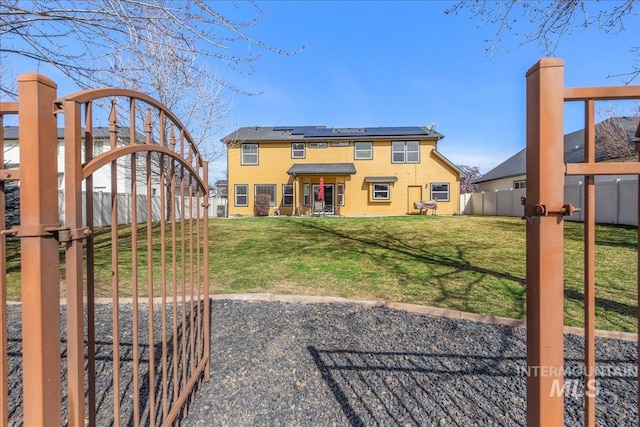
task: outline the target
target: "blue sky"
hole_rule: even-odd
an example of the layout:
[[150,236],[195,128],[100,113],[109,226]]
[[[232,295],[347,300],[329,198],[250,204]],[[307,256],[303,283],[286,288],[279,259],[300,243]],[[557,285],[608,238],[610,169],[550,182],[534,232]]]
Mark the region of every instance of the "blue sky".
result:
[[[469,15],[447,15],[443,12],[452,4],[444,1],[418,2],[339,2],[335,1],[281,2],[258,2],[268,15],[250,34],[272,45],[289,50],[305,45],[304,51],[294,56],[283,56],[267,53],[255,64],[255,73],[249,76],[229,75],[236,85],[250,91],[262,91],[262,95],[252,97],[234,96],[232,118],[237,126],[324,125],[331,127],[404,126],[436,124],[436,129],[445,135],[438,149],[454,163],[478,166],[486,172],[525,146],[525,72],[543,56],[538,45],[528,45],[507,53],[496,53],[490,58],[485,55],[486,39],[494,38],[495,28],[477,28],[481,21],[469,19]],[[617,34],[605,34],[596,28],[576,30],[562,40],[556,55],[566,61],[565,82],[567,86],[622,85],[622,78],[606,78],[610,75],[630,71],[635,57],[629,46],[640,46],[640,16],[626,19],[627,31]],[[572,132],[578,126],[568,110],[566,129]],[[506,39],[505,50],[518,44],[517,40]]]
[[[242,90],[262,94],[255,96],[227,93],[232,103],[230,126],[219,134],[220,139],[240,126],[324,125],[332,127],[418,126],[433,123],[445,137],[437,148],[454,163],[480,167],[483,174],[525,146],[525,72],[544,55],[539,46],[532,44],[515,49],[519,40],[506,37],[501,52],[485,56],[486,40],[494,38],[495,28],[485,27],[467,14],[447,15],[443,12],[455,3],[447,1],[351,1],[258,1],[257,5],[266,13],[263,17],[248,2],[212,2],[226,16],[242,20],[260,16],[262,22],[247,31],[252,37],[274,47],[290,51],[306,46],[299,54],[288,56],[280,55],[240,43],[233,48],[262,54],[251,74],[240,74],[221,64],[209,64],[221,78]],[[624,79],[606,77],[630,71],[638,55],[631,52],[631,46],[640,46],[640,15],[625,19],[626,32],[605,34],[597,28],[577,29],[563,38],[555,55],[566,61],[565,82],[567,86],[621,85]],[[78,89],[45,64],[35,70],[25,60],[25,69],[15,70],[15,75],[36,70],[48,74],[59,84],[58,94],[74,92]],[[564,128],[568,132],[580,129],[581,106],[568,106]],[[211,180],[225,178],[226,160],[211,163]],[[586,3],[594,11],[608,7],[611,1]],[[525,30],[516,22],[517,30]]]

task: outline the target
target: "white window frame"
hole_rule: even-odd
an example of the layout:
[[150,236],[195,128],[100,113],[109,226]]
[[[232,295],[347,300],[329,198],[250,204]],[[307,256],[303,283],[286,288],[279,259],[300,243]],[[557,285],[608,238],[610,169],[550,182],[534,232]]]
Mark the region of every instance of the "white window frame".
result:
[[[391,200],[391,184],[389,183],[371,182],[371,188],[372,200],[377,201],[387,201]],[[384,195],[386,192],[386,196]]]
[[[93,157],[97,157],[107,151],[105,147],[106,145],[104,140],[95,140],[93,144]],[[62,145],[63,144],[58,145],[61,147]],[[61,152],[57,153],[60,154],[60,153]]]
[[[257,143],[243,143],[241,147],[241,165],[258,165],[259,161],[259,147]],[[251,152],[245,153],[245,147],[249,148],[250,147],[255,147],[255,153]],[[255,163],[248,158],[253,158],[251,157],[255,156]]]
[[[405,156],[406,158],[404,141],[393,141],[391,142],[392,146],[392,163],[405,163]],[[397,160],[396,159],[396,155],[397,155],[402,158]]]
[[345,204],[344,194],[345,184],[343,183],[338,183],[337,186],[337,202],[338,206],[344,206]]
[[304,159],[306,156],[306,146],[304,142],[293,142],[292,145],[291,158],[298,159]]
[[513,188],[516,189],[526,189],[526,180],[517,180],[513,182]]
[[[271,197],[270,204],[271,208],[276,206],[277,191],[276,184],[254,184],[254,198],[259,194],[269,194]],[[274,190],[272,195],[269,190]],[[265,189],[267,190],[265,193]]]
[[331,144],[332,147],[347,147],[349,146],[349,142],[347,141],[332,141]]
[[327,148],[327,143],[325,142],[310,142],[309,144],[309,148]]
[[[282,187],[282,206],[293,206],[294,193],[293,188],[293,184],[283,184]],[[287,198],[291,199],[289,203],[287,203]]]
[[303,205],[306,206],[310,206],[310,184],[306,183],[304,184],[303,185]]
[[[392,141],[391,159],[392,163],[412,163],[410,164],[420,163],[420,145],[419,141],[415,140],[410,140],[406,141]],[[410,149],[409,145],[414,145],[415,144],[417,149]],[[396,160],[396,155],[401,155],[401,159]]]
[[[430,184],[430,199],[433,199],[432,200],[437,198],[437,201],[442,202],[446,202],[450,201],[450,192],[451,188],[450,183],[446,182],[435,182]],[[434,190],[435,185],[436,186],[446,186],[447,190]],[[442,193],[446,193],[446,198],[442,198],[437,196],[437,195]],[[434,193],[438,193],[435,195],[434,194]]]
[[[354,160],[369,160],[373,159],[373,141],[354,141]],[[358,144],[368,144],[369,148],[367,149],[358,148]]]
[[[249,196],[248,191],[248,184],[235,184],[234,187],[234,206],[248,206],[248,200]],[[243,204],[238,202],[238,196],[244,196],[245,198],[245,203]],[[240,195],[238,189],[242,187],[244,187],[245,191],[245,193]]]
[[[414,141],[410,140],[412,141],[406,141],[405,146],[406,144],[406,163],[420,163],[420,142],[418,141]],[[415,144],[417,148],[416,150],[410,150],[410,144]],[[415,159],[411,159],[411,155],[413,154],[417,155]]]

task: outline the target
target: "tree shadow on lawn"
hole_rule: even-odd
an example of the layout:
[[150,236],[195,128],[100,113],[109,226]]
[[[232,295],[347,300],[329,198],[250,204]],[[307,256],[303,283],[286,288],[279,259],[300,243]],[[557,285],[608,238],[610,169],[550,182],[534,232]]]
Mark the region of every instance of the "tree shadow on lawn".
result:
[[[596,246],[606,246],[620,248],[625,248],[634,250],[637,249],[637,227],[624,225],[596,224]],[[565,224],[564,232],[565,240],[578,242],[581,245],[584,241],[584,228],[583,223],[573,222],[570,224]]]
[[[465,245],[455,245],[456,254],[452,255],[437,252],[438,248],[430,249],[429,243],[417,239],[409,240],[397,237],[385,230],[377,230],[373,235],[355,235],[327,226],[321,222],[307,221],[299,222],[291,222],[308,230],[312,229],[314,233],[324,233],[340,240],[337,250],[363,253],[394,273],[399,282],[406,285],[419,285],[424,287],[436,285],[440,293],[432,302],[436,304],[450,302],[454,299],[462,300],[461,310],[473,311],[469,297],[477,286],[485,286],[485,278],[490,277],[502,282],[508,282],[520,285],[515,291],[507,286],[503,287],[502,292],[509,293],[508,298],[515,302],[515,307],[511,307],[516,317],[523,318],[525,311],[525,278],[499,270],[476,265],[467,259]],[[418,261],[431,271],[428,280],[415,278],[416,271],[408,271],[402,261],[407,259]],[[469,281],[468,277],[464,277],[465,284],[460,287],[451,287],[452,282],[460,282],[460,275],[468,271],[473,274],[474,279]],[[446,267],[448,271],[433,274],[433,266]],[[476,244],[473,249],[478,249]]]
[[[340,250],[361,252],[376,260],[379,264],[392,271],[401,283],[426,286],[437,285],[440,293],[433,301],[434,304],[462,300],[460,309],[467,311],[474,311],[469,298],[475,287],[486,286],[484,282],[487,277],[491,277],[499,281],[517,284],[517,288],[505,286],[499,291],[516,304],[511,308],[515,313],[512,317],[523,318],[526,312],[526,281],[525,277],[477,265],[467,259],[465,245],[455,245],[456,255],[442,254],[430,249],[429,242],[400,238],[385,230],[378,230],[368,235],[351,235],[346,232],[327,226],[322,222],[307,221],[294,223],[318,233],[324,233],[340,239]],[[428,281],[417,284],[412,271],[407,271],[400,261],[409,258],[424,264],[428,268],[433,265],[448,267],[451,271],[431,275]],[[597,296],[596,306],[626,317],[635,317],[637,307]],[[460,281],[458,276],[464,272],[472,272],[474,279],[466,282],[462,288],[451,288],[450,283],[454,280]],[[565,297],[580,303],[584,300],[584,293],[565,288]],[[599,244],[609,244],[604,241],[599,241]],[[514,225],[507,221],[506,225]],[[385,250],[382,254],[378,249]]]
[[[633,320],[637,315],[637,306],[635,305],[626,304],[616,301],[596,296],[595,301],[596,307],[601,308],[607,312],[611,312],[616,313],[629,319],[628,324],[621,324],[617,325],[616,330],[627,331],[629,327],[629,323],[633,324]],[[572,300],[582,307],[584,306],[584,293],[572,289],[564,288],[564,298]],[[609,322],[613,322],[610,318]]]

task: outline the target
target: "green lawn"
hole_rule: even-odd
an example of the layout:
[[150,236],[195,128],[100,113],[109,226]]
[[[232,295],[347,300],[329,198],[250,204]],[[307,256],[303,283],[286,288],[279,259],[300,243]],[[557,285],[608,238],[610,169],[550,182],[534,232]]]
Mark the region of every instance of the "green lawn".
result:
[[[248,293],[259,292],[385,299],[391,301],[412,303],[522,319],[525,313],[525,221],[517,218],[470,216],[402,216],[369,218],[291,218],[287,217],[216,219],[210,221],[210,270],[211,290],[215,293]],[[596,236],[597,328],[636,332],[636,228],[598,226]],[[567,222],[565,228],[565,308],[567,325],[581,326],[583,322],[582,224]],[[108,229],[96,230],[96,254],[98,279],[104,282],[97,290],[109,296],[110,250]],[[9,296],[19,296],[19,280],[16,276],[16,248],[9,244]],[[131,259],[129,226],[120,227],[120,266],[130,266]],[[129,283],[130,268],[121,267],[121,282]],[[144,250],[137,257],[146,266]],[[143,237],[138,244],[145,249]],[[147,233],[142,225],[141,236]]]
[[[212,221],[210,239],[213,291],[218,293],[271,292],[278,293],[373,298],[426,305],[522,319],[525,314],[525,221],[517,218],[470,216],[444,217],[401,217],[351,218],[249,218]],[[636,228],[597,226],[597,328],[636,332]],[[583,322],[582,224],[566,222],[565,285],[567,325],[581,326]]]

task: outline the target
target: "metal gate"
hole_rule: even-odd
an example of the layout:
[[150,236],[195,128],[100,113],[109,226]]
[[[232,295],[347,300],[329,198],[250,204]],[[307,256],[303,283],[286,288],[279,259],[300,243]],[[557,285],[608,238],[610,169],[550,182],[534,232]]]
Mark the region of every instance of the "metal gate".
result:
[[[209,379],[208,208],[207,165],[181,121],[156,100],[137,92],[119,89],[88,90],[57,99],[55,82],[37,73],[18,77],[18,103],[0,103],[0,140],[4,141],[2,119],[9,115],[18,115],[20,160],[19,169],[0,169],[0,196],[4,196],[4,181],[20,180],[20,225],[0,234],[1,317],[0,334],[0,424],[36,425],[171,425],[182,417],[200,381]],[[15,340],[8,336],[8,323],[6,237],[19,240],[21,275],[21,345],[8,350]],[[109,180],[110,203],[110,227],[94,229],[94,176],[98,171]],[[64,225],[58,222],[58,179],[64,179]],[[11,389],[12,375],[21,376],[21,399],[8,398],[17,391]],[[63,144],[59,142],[58,119],[64,115]],[[4,227],[4,197],[0,197],[0,223]],[[120,224],[124,211],[132,224]],[[96,260],[97,246],[102,246],[101,258]],[[10,367],[21,363],[22,373]],[[129,203],[122,203],[122,193],[128,196]]]
[[[563,252],[564,246],[563,217],[574,212],[574,207],[563,202],[564,175],[579,175],[585,178],[584,200],[585,262],[584,296],[585,318],[585,425],[595,426],[595,372],[595,186],[594,179],[595,175],[640,174],[640,162],[595,162],[595,102],[601,100],[640,99],[640,86],[571,88],[564,88],[564,64],[562,60],[548,58],[536,63],[527,73],[527,146],[526,150],[527,194],[524,208],[527,236],[527,423],[532,426],[563,425],[564,403],[562,394],[553,394],[552,389],[564,388],[564,344],[563,279],[564,267]],[[585,156],[584,163],[564,164],[563,113],[565,102],[584,102]],[[640,137],[640,127],[635,136]]]

